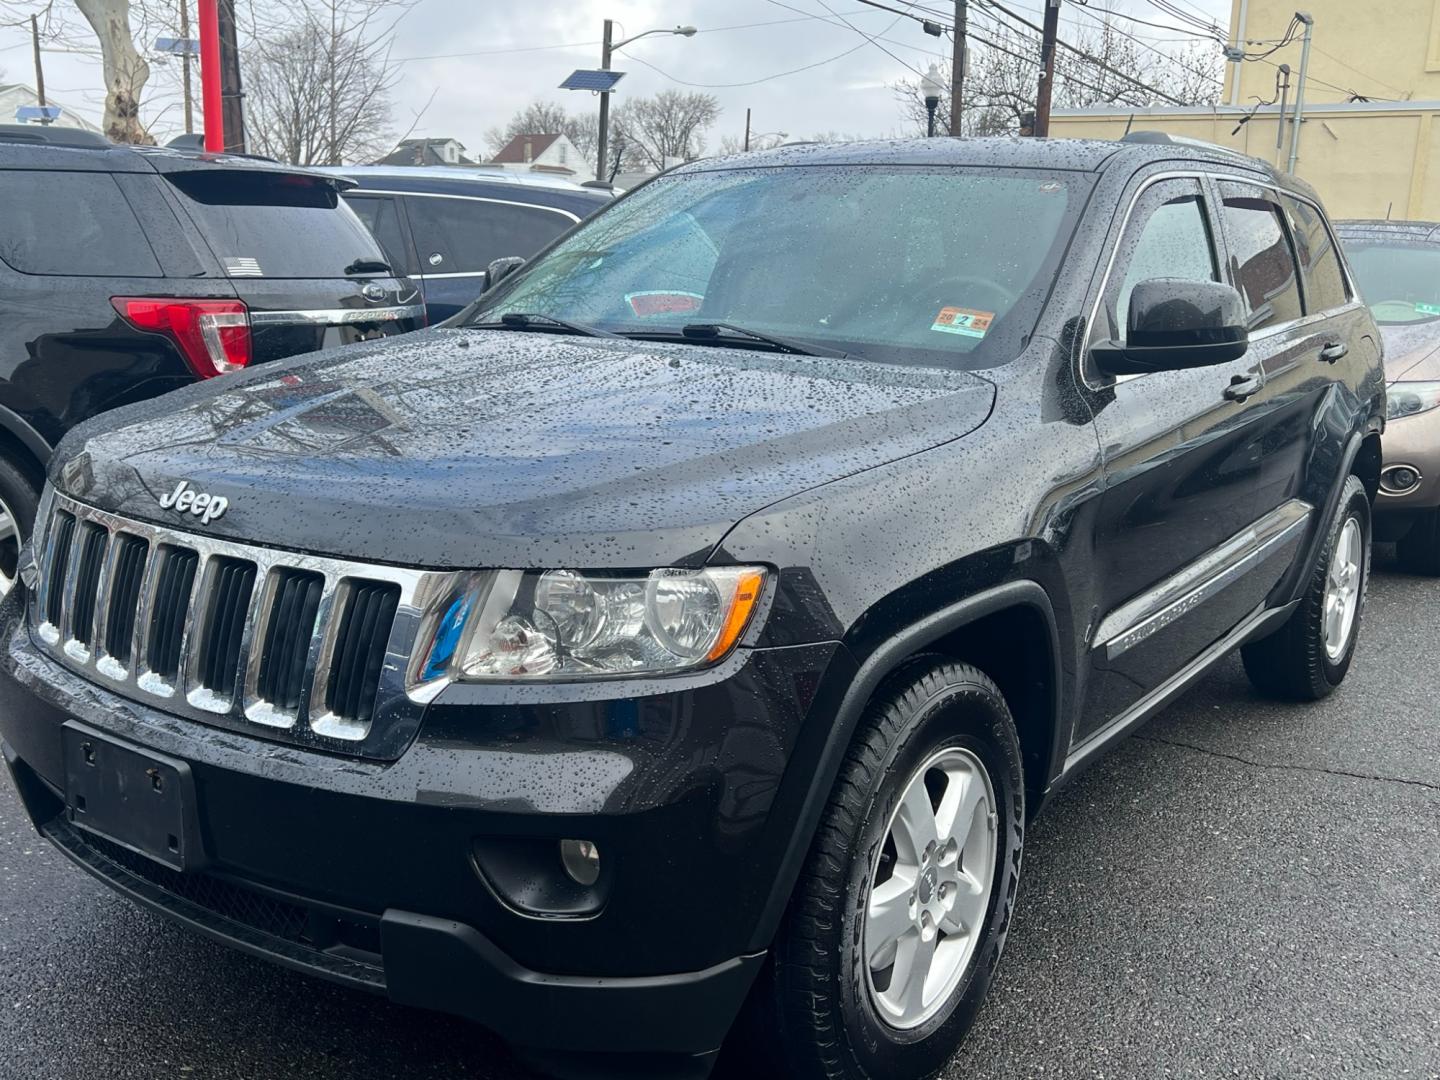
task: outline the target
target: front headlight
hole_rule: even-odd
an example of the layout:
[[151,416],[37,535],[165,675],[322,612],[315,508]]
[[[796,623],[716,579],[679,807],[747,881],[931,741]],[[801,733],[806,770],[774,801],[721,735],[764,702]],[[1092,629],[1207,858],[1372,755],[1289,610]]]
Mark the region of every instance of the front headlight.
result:
[[698,570],[662,569],[643,575],[610,575],[563,570],[541,572],[501,571],[482,576],[471,592],[453,599],[436,621],[421,679],[446,676],[462,681],[563,680],[622,675],[666,674],[701,667],[721,660],[731,652],[749,624],[763,590],[766,572],[760,567],[721,567]]
[[1397,382],[1390,385],[1387,391],[1387,419],[1396,420],[1426,412],[1440,407],[1440,382]]

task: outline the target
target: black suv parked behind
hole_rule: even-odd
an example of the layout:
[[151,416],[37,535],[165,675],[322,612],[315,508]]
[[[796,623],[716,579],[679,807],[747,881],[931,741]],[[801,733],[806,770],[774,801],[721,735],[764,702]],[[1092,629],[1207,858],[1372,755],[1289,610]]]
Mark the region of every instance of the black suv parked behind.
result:
[[740,1013],[762,1036],[735,1040],[792,1078],[905,1078],[940,1069],[977,1013],[1012,922],[1026,822],[1055,790],[1238,646],[1259,688],[1302,701],[1327,695],[1347,673],[1361,621],[1385,405],[1377,329],[1355,294],[1313,192],[1250,158],[1181,144],[939,140],[788,149],[687,165],[616,201],[442,329],[326,353],[132,407],[73,432],[56,458],[33,553],[0,621],[0,736],[23,801],[41,833],[101,881],[207,934],[304,971],[482,1021],[552,1068],[707,1068]]
[[256,160],[117,146],[90,132],[0,124],[0,504],[0,590],[13,579],[20,537],[29,530],[50,450],[71,427],[103,410],[148,398],[200,379],[335,344],[418,328],[424,319],[415,288],[392,274],[377,243],[337,196],[346,182]]

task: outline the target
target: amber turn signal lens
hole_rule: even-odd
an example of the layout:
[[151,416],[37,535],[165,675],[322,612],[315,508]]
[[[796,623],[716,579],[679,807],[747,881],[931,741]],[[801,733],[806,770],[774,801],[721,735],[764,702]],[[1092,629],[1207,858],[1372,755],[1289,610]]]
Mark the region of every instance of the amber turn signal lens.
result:
[[739,640],[747,626],[761,595],[764,582],[764,572],[758,569],[749,569],[744,572],[737,583],[720,635],[706,657],[707,661],[713,662],[726,656]]

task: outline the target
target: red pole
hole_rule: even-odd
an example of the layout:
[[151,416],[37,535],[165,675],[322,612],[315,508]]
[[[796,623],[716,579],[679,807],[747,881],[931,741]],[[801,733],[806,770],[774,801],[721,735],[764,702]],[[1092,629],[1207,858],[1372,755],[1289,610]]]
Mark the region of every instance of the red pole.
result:
[[207,152],[222,153],[225,147],[222,101],[222,84],[217,0],[198,0],[198,27],[200,36],[202,96],[204,117],[204,147]]

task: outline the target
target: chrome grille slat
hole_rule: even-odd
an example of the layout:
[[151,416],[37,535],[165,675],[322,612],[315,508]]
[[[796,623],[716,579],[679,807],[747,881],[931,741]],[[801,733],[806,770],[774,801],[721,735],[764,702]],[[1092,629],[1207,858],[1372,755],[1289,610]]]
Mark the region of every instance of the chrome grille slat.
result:
[[[43,553],[37,591],[31,598],[31,618],[40,647],[56,660],[84,674],[98,672],[115,691],[201,722],[270,738],[376,758],[394,756],[412,736],[425,705],[444,687],[440,680],[419,681],[420,661],[410,654],[432,604],[474,581],[474,572],[414,570],[290,552],[191,533],[101,511],[55,492],[46,492],[50,510],[40,534]],[[337,633],[347,602],[357,588],[390,597],[371,620],[360,683],[346,682],[347,698],[339,713],[326,706]],[[91,590],[94,606],[88,646],[75,639],[73,621],[80,585],[82,541],[103,529],[106,548]],[[276,626],[276,647],[289,650],[285,669],[266,682],[264,690],[285,700],[266,701],[259,678],[272,622],[278,619],[279,585],[288,580],[321,584],[317,598],[312,588],[303,589],[284,614],[296,627]],[[186,597],[166,569],[178,552],[195,560]],[[215,596],[227,567],[253,566],[248,592],[231,577],[229,600]],[[229,614],[228,630],[217,639],[208,623],[217,601]],[[124,634],[128,620],[128,648],[110,648],[114,633]],[[226,649],[224,665],[217,667],[208,651],[212,646]],[[178,658],[165,634],[171,629],[180,634]],[[294,664],[303,658],[296,702]],[[184,614],[172,627],[166,620],[175,608]],[[155,646],[171,646],[169,656],[154,655]],[[53,607],[59,622],[47,618]]]
[[66,652],[71,658],[84,663],[90,658],[89,646],[75,639],[74,627],[75,601],[85,543],[85,532],[81,520],[77,517],[72,532],[65,571],[60,620],[60,637]]

